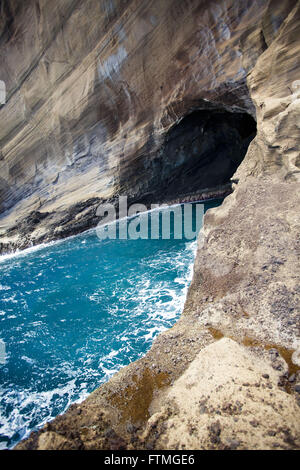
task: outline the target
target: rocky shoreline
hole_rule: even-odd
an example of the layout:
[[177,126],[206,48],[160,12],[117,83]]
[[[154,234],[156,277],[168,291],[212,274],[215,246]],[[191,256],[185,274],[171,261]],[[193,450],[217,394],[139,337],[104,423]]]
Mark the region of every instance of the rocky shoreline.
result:
[[[265,189],[273,180],[262,180],[249,183],[251,192],[255,189],[255,200],[251,201],[252,208],[260,215],[266,229],[271,231],[277,243],[269,260],[258,259],[257,271],[253,266],[250,274],[242,276],[239,269],[253,258],[253,251],[247,251],[245,246],[238,255],[250,257],[235,264],[236,275],[231,267],[230,274],[217,271],[216,237],[223,228],[220,219],[233,226],[247,224],[247,210],[241,211],[235,200],[243,196],[243,203],[250,200],[246,185],[228,197],[220,208],[207,211],[205,218],[205,242],[198,250],[193,279],[181,318],[171,329],[159,335],[145,357],[123,369],[93,393],[81,405],[72,405],[65,415],[58,417],[28,439],[18,445],[16,449],[213,449],[299,449],[300,389],[299,336],[299,313],[298,306],[299,292],[291,290],[296,303],[289,302],[290,315],[286,315],[287,292],[278,290],[275,295],[269,277],[276,288],[279,282],[288,286],[291,273],[288,269],[284,280],[281,263],[275,258],[277,250],[281,257],[295,256],[296,252],[282,236],[280,224],[271,222],[269,217],[278,217],[279,207],[275,215],[270,212]],[[280,194],[278,205],[285,205],[298,184],[274,183],[278,186],[269,192],[270,203],[274,208],[273,194]],[[218,237],[222,271],[227,269],[227,256],[233,255],[230,249],[223,251]],[[243,236],[244,243],[255,241],[255,233],[248,230],[248,237]],[[289,213],[297,216],[298,203],[290,202]],[[214,278],[204,278],[208,268],[210,258],[210,268],[215,274]],[[284,261],[285,267],[294,266],[294,260],[290,258]],[[270,292],[274,307],[268,306]],[[187,410],[185,403],[193,403]],[[267,235],[261,227],[259,233]],[[228,210],[234,212],[228,218]],[[233,236],[231,243],[237,243]],[[266,246],[270,240],[265,237]],[[270,290],[264,288],[267,282]]]
[[[300,290],[300,158],[300,83],[300,4],[297,0],[239,2],[218,0],[211,2],[171,0],[149,2],[116,0],[110,10],[106,2],[62,0],[60,12],[55,18],[42,2],[10,0],[6,13],[0,21],[0,47],[5,49],[3,66],[8,92],[8,102],[0,111],[1,122],[0,197],[2,216],[0,228],[2,253],[77,233],[96,225],[95,210],[100,201],[114,201],[119,194],[126,194],[134,201],[152,200],[181,201],[208,188],[216,195],[215,189],[234,182],[222,195],[227,195],[221,207],[207,211],[195,263],[193,277],[182,316],[173,328],[159,335],[145,357],[123,369],[80,404],[72,405],[69,410],[19,444],[15,449],[300,449]],[[85,38],[80,47],[73,40],[78,30]],[[18,43],[21,39],[26,52],[21,57]],[[26,32],[29,17],[32,31]],[[94,18],[91,26],[86,17]]]
[[[36,211],[31,212],[28,216],[22,217],[11,227],[2,233],[0,245],[0,256],[13,253],[28,248],[53,241],[64,239],[79,234],[96,227],[100,220],[96,213],[98,206],[103,203],[110,203],[114,205],[118,214],[118,198],[106,200],[98,198],[94,198],[74,205],[60,213],[56,212],[51,213]],[[178,197],[170,199],[163,197],[158,197],[150,193],[147,194],[137,200],[133,199],[129,200],[127,204],[141,203],[150,208],[151,204],[169,205],[196,202],[204,202],[216,199],[222,199],[232,192],[232,185],[229,183],[220,187],[203,190],[199,192],[188,193]]]

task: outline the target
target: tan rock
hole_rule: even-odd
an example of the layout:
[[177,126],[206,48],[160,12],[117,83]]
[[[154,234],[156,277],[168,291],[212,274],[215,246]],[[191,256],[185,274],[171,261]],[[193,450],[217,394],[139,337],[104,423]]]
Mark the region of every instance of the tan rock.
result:
[[[152,404],[153,410],[157,409],[149,420],[143,438],[147,442],[153,442],[154,449],[268,449],[297,447],[300,443],[300,410],[295,398],[278,389],[279,373],[274,371],[272,364],[229,339],[224,338],[208,346],[201,351],[181,377],[177,380],[160,402]],[[269,375],[268,379],[262,377]]]
[[41,450],[70,450],[72,447],[72,443],[66,439],[62,436],[54,432],[48,431],[50,432],[45,432],[41,434],[38,440],[38,449]]

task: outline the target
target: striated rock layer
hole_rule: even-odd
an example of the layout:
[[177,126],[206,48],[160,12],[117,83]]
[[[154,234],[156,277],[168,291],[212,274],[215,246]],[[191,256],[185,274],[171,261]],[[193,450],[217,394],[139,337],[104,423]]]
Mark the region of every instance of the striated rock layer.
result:
[[[126,194],[135,200],[147,197],[153,202],[159,202],[166,187],[170,187],[168,200],[186,196],[197,187],[200,198],[211,188],[217,195],[226,192],[226,185],[243,157],[255,130],[247,113],[255,118],[255,110],[246,85],[247,76],[266,47],[265,35],[272,37],[290,10],[293,1],[277,7],[275,16],[267,1],[225,1],[205,2],[197,0],[157,0],[149,2],[137,0],[81,0],[27,1],[7,0],[1,2],[0,79],[6,83],[8,103],[0,108],[0,231],[2,252],[79,232],[95,224],[95,206],[103,199],[113,199],[119,194]],[[171,145],[168,131],[183,118],[195,110],[199,112],[192,132],[182,128],[188,134]],[[184,148],[183,141],[192,143],[197,135],[200,141],[191,159],[191,144]],[[19,227],[29,223],[27,219],[32,212],[34,221],[20,236]],[[221,138],[222,144],[214,145]]]
[[80,405],[73,405],[68,412],[19,445],[18,449],[182,449],[186,448],[223,449],[299,448],[300,442],[300,337],[299,328],[300,242],[299,238],[300,44],[300,1],[211,1],[181,0],[123,1],[67,0],[24,2],[12,0],[1,3],[2,15],[0,24],[1,78],[7,85],[7,104],[0,109],[1,233],[2,251],[75,233],[96,224],[95,209],[100,200],[114,200],[118,194],[127,194],[133,200],[162,201],[225,193],[233,175],[234,191],[220,207],[207,213],[195,264],[194,275],[182,317],[172,329],[159,336],[146,356],[123,370]]

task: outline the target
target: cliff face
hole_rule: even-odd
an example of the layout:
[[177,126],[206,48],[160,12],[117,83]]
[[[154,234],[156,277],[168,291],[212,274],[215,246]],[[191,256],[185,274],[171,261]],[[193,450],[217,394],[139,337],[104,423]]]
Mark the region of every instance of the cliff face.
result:
[[[1,220],[3,250],[73,233],[96,223],[94,209],[101,199],[113,199],[119,193],[127,194],[133,199],[162,200],[162,188],[170,188],[166,198],[183,198],[196,191],[203,195],[213,192],[225,192],[231,175],[237,186],[221,207],[207,213],[203,235],[200,239],[193,279],[182,318],[171,330],[159,336],[146,357],[124,369],[81,404],[74,407],[22,444],[18,448],[111,448],[286,448],[299,448],[299,347],[299,179],[300,101],[299,97],[300,5],[298,1],[144,1],[21,1],[0,2],[4,13],[1,22],[1,78],[7,83],[8,101],[0,110],[1,128],[1,202],[4,213]],[[257,134],[244,155],[255,131],[252,117],[257,121]],[[220,151],[216,143],[218,139],[227,145]],[[186,404],[194,403],[192,416]],[[196,139],[195,155],[191,144]]]
[[[232,120],[231,130],[236,128],[242,113],[256,114],[246,83],[246,78],[260,56],[274,37],[295,2],[248,1],[244,2],[227,1],[171,0],[144,2],[137,0],[84,0],[27,1],[7,0],[1,2],[0,53],[1,57],[0,76],[7,88],[7,104],[0,108],[0,174],[1,246],[3,252],[78,232],[95,224],[95,206],[103,199],[112,199],[121,192],[136,200],[151,196],[152,203],[160,200],[163,188],[173,185],[177,190],[169,193],[168,198],[181,197],[196,189],[200,193],[213,187],[222,192],[244,155],[255,130],[250,118],[242,139],[238,157],[229,153],[228,157],[212,144],[221,136],[213,136],[215,113],[226,122]],[[203,148],[191,162],[189,149],[173,148],[172,155],[166,151],[168,131],[194,110],[207,112],[195,124]],[[223,126],[223,140],[226,133],[228,149],[232,147],[235,137]],[[206,136],[205,129],[207,121],[210,128]],[[191,166],[194,179],[189,180]]]

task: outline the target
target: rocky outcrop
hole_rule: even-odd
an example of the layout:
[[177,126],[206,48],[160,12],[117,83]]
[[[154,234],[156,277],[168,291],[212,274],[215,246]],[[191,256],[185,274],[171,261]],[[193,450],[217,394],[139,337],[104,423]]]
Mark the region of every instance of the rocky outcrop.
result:
[[[193,279],[182,317],[172,329],[159,336],[147,356],[119,372],[81,404],[72,406],[69,411],[19,445],[20,449],[108,449],[259,448],[299,449],[300,423],[299,246],[299,131],[300,101],[299,97],[300,5],[298,1],[225,1],[201,2],[196,0],[155,2],[57,1],[57,9],[47,10],[47,2],[12,2],[2,29],[1,44],[6,43],[5,70],[11,71],[10,61],[19,63],[4,79],[8,82],[8,103],[1,110],[1,174],[2,206],[7,212],[1,218],[3,248],[20,243],[18,231],[14,228],[16,216],[27,234],[24,216],[33,228],[27,242],[40,240],[38,233],[54,224],[60,232],[77,230],[69,211],[75,211],[79,230],[96,222],[92,208],[102,199],[113,198],[119,193],[128,192],[132,199],[159,198],[160,185],[179,187],[179,199],[191,187],[205,193],[206,188],[200,177],[203,168],[220,187],[239,166],[233,177],[234,191],[219,208],[207,212],[198,250]],[[234,151],[222,161],[217,151],[217,165],[208,156],[217,135],[223,136],[228,123],[234,132],[227,142]],[[250,141],[254,126],[239,127],[236,115],[244,119],[245,113],[257,119],[257,134],[240,166],[241,151]],[[180,147],[186,141],[188,150],[194,138],[206,148],[197,147],[198,162]],[[149,178],[157,168],[161,178],[157,186]],[[217,134],[212,133],[211,119],[219,122]],[[33,25],[31,33],[26,33],[27,14]],[[195,111],[198,117],[194,127],[184,125],[194,119]],[[86,38],[79,45],[74,31]],[[199,170],[199,188],[194,177],[194,169]],[[227,170],[219,175],[220,164]],[[201,139],[203,124],[207,131]]]
[[[70,224],[70,218],[77,206],[92,209],[90,200],[114,199],[118,194],[125,194],[137,201],[150,195],[152,202],[158,202],[166,187],[176,188],[176,194],[168,194],[168,198],[183,197],[197,186],[199,196],[205,197],[206,189],[227,183],[241,160],[255,128],[248,117],[248,126],[242,130],[242,135],[234,132],[240,119],[246,121],[241,112],[255,116],[255,110],[246,85],[247,76],[266,47],[263,30],[271,39],[289,11],[293,2],[271,8],[268,1],[237,2],[220,0],[208,3],[191,0],[141,2],[137,0],[58,0],[54,2],[6,0],[0,3],[2,9],[0,47],[1,60],[0,77],[7,85],[7,104],[0,108],[0,209],[2,213],[0,220],[1,250],[6,252],[81,231],[95,223],[95,212],[87,218],[85,210],[76,212],[76,219]],[[169,143],[171,128],[196,109],[199,115],[193,131],[186,134],[186,152],[181,143],[175,148]],[[18,227],[34,211],[53,215],[31,229],[26,237],[18,235]],[[197,133],[203,148],[192,161],[188,151]],[[243,146],[240,153],[228,151],[221,159],[221,149]],[[210,144],[226,134],[224,145]],[[217,131],[214,121],[223,121]]]
[[226,450],[298,447],[300,443],[299,437],[299,409],[294,399],[284,391],[277,387],[281,372],[275,370],[268,355],[258,357],[230,339],[224,338],[204,348],[181,376],[161,399],[152,403],[152,414],[141,440],[147,443],[152,442],[156,449],[175,448],[188,449],[222,449]]

